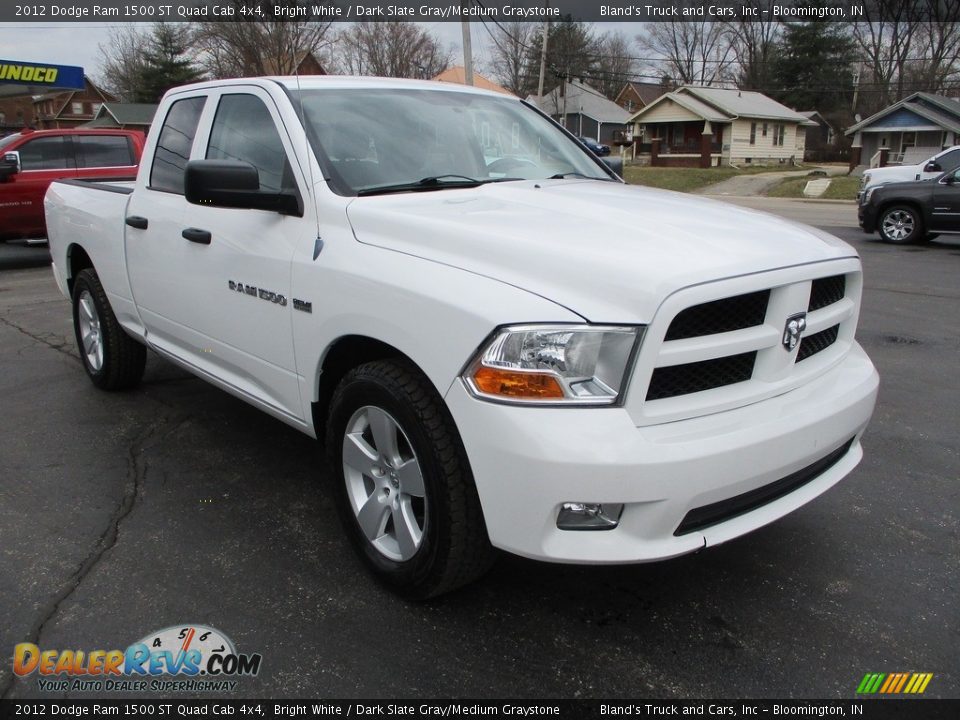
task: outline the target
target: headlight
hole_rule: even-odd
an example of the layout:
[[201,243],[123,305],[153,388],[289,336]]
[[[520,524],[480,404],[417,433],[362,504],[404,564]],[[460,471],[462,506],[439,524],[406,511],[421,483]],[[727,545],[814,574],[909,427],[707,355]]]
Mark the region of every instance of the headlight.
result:
[[865,205],[869,203],[872,196],[878,186],[874,186],[866,190],[863,194],[861,202],[862,205]]
[[526,325],[499,329],[468,366],[463,378],[472,393],[477,397],[514,403],[576,405],[612,405],[619,401],[626,384],[635,349],[642,335],[643,328],[636,326],[553,325],[549,326]]

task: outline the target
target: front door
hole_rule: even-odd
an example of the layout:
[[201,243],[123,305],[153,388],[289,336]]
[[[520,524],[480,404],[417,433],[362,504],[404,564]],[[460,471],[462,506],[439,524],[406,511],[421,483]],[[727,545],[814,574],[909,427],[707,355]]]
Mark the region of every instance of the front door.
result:
[[[960,170],[956,170],[951,174],[936,182],[933,196],[930,231],[960,232]],[[948,177],[953,182],[947,182]]]
[[[127,216],[150,216],[148,230],[127,229],[127,244],[133,293],[152,344],[219,378],[279,414],[303,420],[292,340],[290,279],[292,258],[295,246],[316,236],[316,221],[311,212],[302,218],[267,211],[190,205],[182,195],[185,158],[246,160],[258,169],[261,189],[275,192],[294,188],[306,199],[307,184],[294,170],[292,146],[270,95],[257,87],[234,86],[208,92],[199,122],[192,117],[198,108],[188,106],[175,123],[168,142],[161,127],[158,146],[171,145],[168,155],[155,154],[151,188],[133,195]],[[172,106],[168,118],[176,114],[178,102]]]

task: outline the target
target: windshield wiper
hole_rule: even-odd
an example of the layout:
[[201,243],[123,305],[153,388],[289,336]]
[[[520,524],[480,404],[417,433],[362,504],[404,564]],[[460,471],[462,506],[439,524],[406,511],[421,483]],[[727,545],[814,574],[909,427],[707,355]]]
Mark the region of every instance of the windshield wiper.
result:
[[415,182],[401,183],[363,188],[356,192],[358,196],[430,190],[448,188],[463,188],[476,187],[488,181],[457,174],[446,174],[425,177]]
[[586,175],[582,173],[571,171],[572,172],[561,173],[557,173],[547,178],[551,180],[559,179],[563,179],[571,177],[581,178],[586,179],[594,179],[603,180],[609,178],[601,178],[593,177]]

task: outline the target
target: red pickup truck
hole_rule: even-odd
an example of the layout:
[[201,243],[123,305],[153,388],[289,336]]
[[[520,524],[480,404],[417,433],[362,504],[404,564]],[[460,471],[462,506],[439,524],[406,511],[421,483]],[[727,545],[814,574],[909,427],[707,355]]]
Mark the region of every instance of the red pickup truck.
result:
[[135,176],[144,144],[142,132],[115,129],[57,129],[36,131],[26,130],[0,139],[0,240],[46,238],[43,200],[48,186],[55,179],[131,179]]

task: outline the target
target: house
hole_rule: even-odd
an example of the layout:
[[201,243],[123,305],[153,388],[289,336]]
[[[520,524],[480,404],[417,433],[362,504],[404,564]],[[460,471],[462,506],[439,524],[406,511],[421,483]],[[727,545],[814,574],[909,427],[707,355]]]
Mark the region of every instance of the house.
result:
[[114,96],[102,90],[87,77],[84,76],[84,90],[78,90],[49,93],[33,97],[33,111],[32,126],[38,129],[57,129],[78,127],[94,119],[103,103],[117,101]]
[[[465,74],[465,68],[462,66],[455,66],[445,70],[433,78],[434,81],[452,83],[466,85]],[[484,76],[474,71],[473,74],[473,86],[479,88],[493,91],[509,95],[513,95],[510,91],[495,83]]]
[[800,111],[800,114],[813,124],[807,126],[805,132],[805,145],[803,160],[813,162],[828,162],[840,159],[842,150],[836,146],[837,137],[833,125],[817,111]]
[[648,105],[671,89],[664,83],[651,83],[627,82],[616,97],[614,102],[629,112],[634,112]]
[[102,104],[95,118],[90,122],[85,124],[86,127],[99,127],[141,130],[145,136],[148,132],[157,108],[157,104],[135,103],[115,103],[111,102]]
[[923,92],[917,92],[846,129],[846,136],[852,137],[850,164],[851,170],[861,164],[876,167],[890,164],[914,164],[919,163],[943,149],[960,143],[960,100]]
[[628,122],[629,112],[607,98],[598,90],[579,80],[565,82],[543,97],[529,96],[527,100],[562,124],[572,133],[578,136],[595,138],[602,143],[609,144],[625,135],[629,127]]
[[686,85],[660,97],[631,116],[636,152],[650,156],[651,165],[706,167],[723,164],[744,165],[796,162],[803,158],[805,146],[805,129],[814,124],[810,120],[759,92]]
[[[328,75],[327,71],[316,57],[313,52],[308,50],[300,53],[294,57],[283,57],[279,58],[271,57],[260,58],[249,64],[250,74],[255,75],[263,74],[270,75]],[[262,66],[262,73],[258,68]]]

